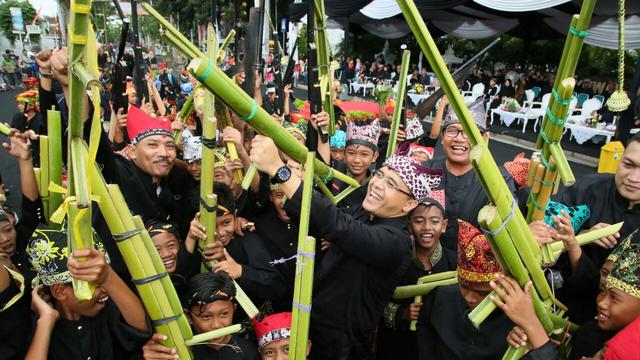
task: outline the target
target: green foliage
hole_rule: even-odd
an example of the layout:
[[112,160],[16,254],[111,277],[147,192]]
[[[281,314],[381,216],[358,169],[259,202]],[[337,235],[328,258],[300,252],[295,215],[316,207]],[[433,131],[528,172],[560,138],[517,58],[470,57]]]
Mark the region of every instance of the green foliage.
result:
[[13,7],[18,7],[22,8],[23,17],[25,25],[30,24],[34,19],[36,11],[27,0],[5,0],[0,5],[0,30],[7,39],[13,44],[17,37],[17,35],[13,33],[13,27],[11,19],[10,8]]
[[303,24],[299,31],[298,36],[299,37],[298,44],[298,58],[301,58],[307,55],[308,51],[307,30],[307,25]]

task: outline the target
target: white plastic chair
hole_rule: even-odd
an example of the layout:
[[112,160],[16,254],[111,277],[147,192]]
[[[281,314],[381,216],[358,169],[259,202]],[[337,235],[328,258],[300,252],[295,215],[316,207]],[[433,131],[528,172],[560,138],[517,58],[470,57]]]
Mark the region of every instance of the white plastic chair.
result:
[[592,98],[585,101],[582,105],[581,109],[579,109],[579,114],[575,115],[569,116],[569,119],[575,122],[581,122],[587,119],[591,118],[591,113],[598,110],[602,108],[603,104],[599,99]]
[[533,90],[529,89],[527,90],[525,90],[525,96],[526,100],[523,103],[523,107],[527,108],[531,108],[535,98],[535,93]]
[[[541,118],[544,117],[550,101],[551,93],[546,93],[548,94],[544,94],[540,102],[531,102],[531,107],[529,111],[531,113],[537,115],[536,120],[534,124],[534,130],[535,132]],[[538,106],[540,107],[533,107]]]
[[474,102],[477,98],[482,96],[484,94],[485,86],[483,83],[475,83],[472,88],[471,91],[466,91],[462,92],[464,99],[467,104]]

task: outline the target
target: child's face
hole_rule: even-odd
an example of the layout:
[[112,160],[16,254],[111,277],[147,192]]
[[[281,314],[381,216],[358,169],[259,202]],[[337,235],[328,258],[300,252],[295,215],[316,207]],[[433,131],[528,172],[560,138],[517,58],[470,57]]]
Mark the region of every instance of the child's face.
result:
[[5,253],[10,257],[14,255],[16,250],[16,231],[14,226],[12,222],[8,220],[4,221],[0,221],[0,253]]
[[[84,317],[94,317],[98,315],[106,305],[106,302],[109,298],[105,290],[100,287],[96,287],[93,298],[90,300],[79,302],[74,293],[73,287],[70,282],[67,284],[56,284],[65,287],[60,291],[64,292],[62,296],[56,296],[56,300],[65,304],[66,306],[71,312]],[[73,318],[68,320],[74,320]]]
[[493,290],[488,282],[480,283],[470,283],[463,281],[459,281],[459,288],[462,296],[467,303],[471,311]]
[[231,214],[221,216],[216,216],[216,241],[219,241],[223,246],[227,246],[231,240],[234,236],[235,228],[235,215]]
[[411,158],[415,161],[421,163],[425,162],[429,160],[429,155],[424,152],[420,151],[416,151],[411,154]]
[[178,252],[180,247],[180,243],[174,234],[169,232],[164,232],[155,235],[151,238],[159,255],[164,265],[167,272],[172,273],[175,271]]
[[272,190],[270,193],[270,200],[272,203],[279,219],[285,222],[289,222],[290,219],[283,207],[284,203],[285,193],[280,190]]
[[607,331],[618,331],[622,329],[632,322],[636,317],[640,316],[640,299],[639,299],[616,288],[602,289],[598,295],[597,300],[597,306],[598,314],[595,318],[600,329]]
[[288,359],[290,339],[285,339],[280,340],[276,341],[273,341],[267,344],[260,348],[260,352],[262,360],[286,360]]
[[375,151],[367,146],[363,146],[352,144],[346,147],[346,164],[349,172],[355,176],[359,176],[366,173],[366,172],[374,161],[378,158],[378,152]]
[[332,147],[330,148],[331,158],[337,161],[342,161],[345,157],[345,150],[344,148],[340,148]]
[[188,162],[187,163],[187,170],[194,180],[199,181],[200,181],[201,173],[201,160],[196,160]]
[[[190,321],[195,330],[199,334],[204,333],[230,326],[232,325],[233,317],[235,306],[232,302],[228,301],[219,300],[202,306],[192,306],[189,315]],[[211,343],[225,343],[229,341],[230,336],[225,336],[227,337],[211,340]]]
[[233,180],[233,175],[229,172],[223,167],[216,167],[214,170],[214,181],[223,183],[230,187],[232,186]]
[[441,210],[436,206],[430,205],[432,206],[419,205],[414,211],[410,219],[410,229],[413,236],[416,248],[418,247],[427,249],[432,248],[438,243],[441,235],[446,229],[447,221],[444,217]]

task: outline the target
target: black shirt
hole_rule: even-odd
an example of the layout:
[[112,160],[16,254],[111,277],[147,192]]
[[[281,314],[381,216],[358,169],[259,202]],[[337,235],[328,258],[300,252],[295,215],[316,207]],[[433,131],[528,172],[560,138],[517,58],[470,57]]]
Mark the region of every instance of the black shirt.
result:
[[[47,130],[45,122],[41,114],[38,111],[31,120],[28,120],[24,113],[19,112],[14,115],[11,123],[11,127],[15,128],[21,132],[28,130],[33,130],[36,134],[41,135],[47,135]],[[39,140],[31,140],[32,145],[32,155],[34,167],[38,167],[40,159],[39,144]]]
[[417,328],[419,359],[429,360],[434,359],[445,360],[456,359],[492,360],[501,358],[507,349],[506,336],[514,325],[505,314],[498,310],[488,317],[477,330],[468,318],[469,307],[461,295],[458,285],[451,285],[438,287],[427,296],[422,307],[418,321]]
[[194,356],[194,360],[259,360],[260,357],[255,345],[248,341],[243,339],[235,334],[233,334],[229,342],[219,350],[216,350],[204,344],[195,346],[191,348]]
[[[458,223],[457,219],[462,219],[478,228],[477,215],[481,208],[489,203],[489,200],[476,173],[473,169],[462,175],[456,176],[450,173],[446,168],[445,159],[433,159],[426,163],[426,167],[442,169],[444,173],[444,179],[446,199],[446,212],[445,216],[448,221],[447,231],[441,239],[441,243],[445,247],[453,250],[457,250],[458,228]],[[516,189],[511,175],[501,165],[500,170],[504,179],[512,193],[513,197],[517,200]]]
[[[4,311],[0,312],[0,359],[23,359],[31,340],[32,324],[30,317],[30,302],[29,297],[23,294],[20,299]],[[3,307],[19,293],[19,284],[12,280],[9,286],[4,291],[0,292],[0,308]],[[29,292],[29,285],[25,283],[25,293]]]
[[133,352],[138,352],[147,340],[151,337],[153,328],[149,319],[147,318],[148,332],[141,332],[133,328],[126,323],[116,305],[109,299],[105,308],[94,317],[82,317],[77,321],[62,319],[57,321],[53,330],[47,359],[62,359],[66,360],[73,359],[125,359]]
[[[345,209],[339,209],[319,193],[314,191],[311,204],[310,228],[316,239],[325,239],[333,244],[324,256],[314,279],[314,291],[311,318],[310,338],[313,342],[312,359],[336,359],[340,358],[369,359],[373,333],[383,312],[384,308],[409,265],[411,260],[411,250],[406,217],[356,219]],[[292,218],[298,217],[301,211],[302,185],[285,204],[285,209]]]
[[[640,226],[640,205],[636,205],[629,209],[629,201],[621,196],[615,185],[615,176],[611,174],[592,174],[581,179],[563,193],[560,202],[568,206],[587,205],[591,211],[591,216],[584,224],[583,229],[588,229],[599,223],[614,224],[624,220],[624,224],[620,231],[619,242]],[[569,308],[568,314],[573,321],[580,324],[592,319],[596,312],[595,302],[598,291],[599,271],[611,251],[594,244],[582,246],[583,256],[579,269],[579,277],[582,281],[577,281],[573,275],[566,254],[562,254],[556,266],[563,272],[563,278],[574,277],[568,287],[560,290],[558,298]]]

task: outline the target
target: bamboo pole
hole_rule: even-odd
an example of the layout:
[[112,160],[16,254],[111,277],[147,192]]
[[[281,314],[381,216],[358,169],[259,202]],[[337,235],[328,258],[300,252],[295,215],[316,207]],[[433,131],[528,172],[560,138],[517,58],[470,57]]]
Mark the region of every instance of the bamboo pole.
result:
[[457,284],[458,282],[457,278],[452,278],[436,281],[426,282],[422,281],[418,284],[414,285],[400,286],[396,288],[393,294],[393,299],[397,299],[396,300],[420,296],[427,294],[437,287],[450,285]]
[[[233,127],[228,108],[220,101],[216,101],[215,109],[216,117],[220,123],[220,128],[223,129],[227,127]],[[238,160],[239,158],[236,146],[236,144],[230,141],[225,141],[225,146],[229,155],[231,160]],[[241,184],[244,177],[242,169],[237,169],[232,172],[235,184]]]
[[189,49],[193,54],[199,54],[200,52],[198,48],[194,45],[183,35],[176,29],[160,14],[155,10],[152,6],[145,2],[144,1],[141,5],[147,13],[157,20],[160,24],[165,30],[176,38],[184,47]]
[[[49,182],[52,182],[58,185],[62,185],[62,170],[63,166],[62,157],[62,133],[60,111],[48,110],[47,117],[47,122],[49,157]],[[51,216],[51,214],[62,204],[62,194],[54,192],[49,192],[49,211],[45,213],[48,220]]]
[[390,133],[386,156],[387,159],[394,153],[397,147],[397,135],[403,111],[404,100],[406,96],[407,80],[411,52],[408,50],[404,50],[403,53],[400,73],[398,83],[396,101]]
[[309,152],[306,159],[300,219],[298,245],[298,252],[293,300],[292,321],[290,343],[290,351],[294,359],[304,359],[306,355],[309,327],[313,281],[315,250],[315,239],[308,235],[311,206],[311,202],[313,191],[313,183],[315,159],[315,152]]
[[531,188],[535,185],[534,179],[536,178],[536,174],[538,167],[539,164],[540,166],[540,152],[534,152],[531,157],[531,159],[528,170],[527,186]]
[[215,330],[200,334],[194,335],[192,339],[186,341],[186,345],[189,346],[201,345],[210,341],[216,339],[239,332],[243,327],[239,324],[235,324],[230,326]]
[[[92,219],[87,214],[87,209],[80,208],[76,201],[70,201],[68,205],[68,219],[67,230],[68,248],[70,252],[80,249],[87,249],[94,248],[93,231],[91,224]],[[72,283],[75,295],[79,301],[84,301],[92,299],[95,291],[95,285],[88,282],[79,280],[72,278]],[[87,258],[80,258],[79,261],[85,261]]]
[[324,0],[313,0],[315,8],[314,16],[315,26],[315,42],[317,49],[317,60],[320,83],[321,97],[324,111],[329,114],[329,121],[328,132],[329,136],[333,136],[335,132],[335,116],[333,100],[334,96],[333,81],[334,83],[334,71],[331,67],[330,52],[326,24],[326,20],[324,4]]
[[[215,243],[216,239],[216,215],[217,197],[213,194],[213,190],[215,159],[215,147],[205,146],[203,140],[200,188],[200,202],[199,209],[201,222],[205,227],[206,239],[200,239],[199,246],[203,252],[207,244]],[[214,142],[216,137],[217,120],[214,115],[215,107],[215,97],[209,92],[205,92],[204,97],[204,104],[202,124],[203,128],[202,137],[209,142]],[[209,23],[207,27],[207,57],[214,58],[217,54],[217,45],[215,32],[212,24]],[[211,271],[212,264],[203,262],[202,267],[202,271]]]
[[314,175],[314,182],[315,184],[325,196],[326,197],[335,205],[337,204],[335,197],[333,195],[326,185],[318,175]]
[[220,46],[218,52],[217,60],[218,64],[221,64],[224,60],[226,54],[226,50],[235,37],[236,31],[232,28],[227,35],[224,41]]
[[[308,151],[304,145],[300,144],[292,135],[279,124],[273,121],[273,118],[238,86],[218,68],[213,66],[207,58],[196,58],[189,64],[188,69],[198,80],[231,108],[244,120],[249,123],[260,133],[271,137],[277,146],[284,152],[300,163],[304,162]],[[358,186],[357,182],[350,177],[330,168],[316,158],[315,165],[318,175],[324,178],[330,175],[352,186]]]
[[49,219],[51,211],[56,211],[54,210],[58,208],[51,209],[49,202],[49,195],[50,195],[48,187],[50,179],[50,166],[49,145],[49,141],[48,136],[42,135],[39,138],[40,172],[39,193],[43,206],[44,215],[47,220]]
[[251,163],[244,176],[241,186],[243,190],[247,191],[251,185],[253,179],[256,175],[257,169],[253,163]]
[[[620,223],[613,224],[600,229],[584,233],[576,236],[576,241],[580,247],[581,246],[591,243],[601,238],[612,235],[620,231],[620,230],[625,222],[618,222]],[[561,253],[566,250],[562,241],[557,241],[552,243],[548,244],[548,247],[554,255],[554,260],[557,260]]]
[[0,133],[8,137],[9,136],[12,134],[12,131],[10,126],[5,123],[1,122],[0,123]]
[[[178,118],[184,127],[189,117],[193,112],[195,108],[194,103],[194,97],[197,91],[197,87],[195,87],[189,95],[184,104],[182,108],[178,114]],[[174,142],[175,144],[179,144],[181,140],[183,130],[179,130],[175,129],[173,134]]]

